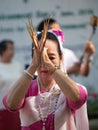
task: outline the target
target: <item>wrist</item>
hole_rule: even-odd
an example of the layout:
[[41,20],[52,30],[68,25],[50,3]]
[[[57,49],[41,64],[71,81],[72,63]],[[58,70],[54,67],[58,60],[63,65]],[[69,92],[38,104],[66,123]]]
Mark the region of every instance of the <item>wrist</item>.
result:
[[86,56],[86,60],[87,62],[91,62],[93,59],[93,57],[92,56],[88,56],[87,58]]
[[85,53],[85,58],[88,59],[93,56],[91,55],[93,54],[88,53]]
[[52,66],[52,68],[50,70],[50,74],[54,74],[56,71],[60,69],[60,67],[55,65],[56,66]]
[[35,72],[36,72],[37,68],[35,65],[34,65],[32,64],[28,67],[27,72],[28,72],[32,74],[33,76]]
[[34,76],[29,73],[28,71],[24,70],[24,72],[29,79],[34,79]]
[[76,73],[75,72],[73,67],[71,67],[67,69],[67,73],[70,74]]
[[37,69],[39,65],[37,64],[35,64],[31,63],[30,66],[30,68],[35,69]]

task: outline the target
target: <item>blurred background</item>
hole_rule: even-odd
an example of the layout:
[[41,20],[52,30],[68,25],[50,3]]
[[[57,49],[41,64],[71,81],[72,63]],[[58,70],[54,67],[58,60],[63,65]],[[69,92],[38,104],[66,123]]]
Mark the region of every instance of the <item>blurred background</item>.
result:
[[[15,55],[14,60],[19,62],[24,66],[30,63],[31,59],[31,40],[29,35],[27,31],[26,24],[28,21],[28,17],[32,18],[33,24],[35,29],[40,21],[50,15],[52,19],[53,18],[56,19],[59,24],[60,24],[65,35],[65,40],[64,47],[66,47],[72,50],[76,53],[76,54],[79,59],[82,53],[83,47],[85,43],[89,38],[91,34],[92,30],[92,28],[90,24],[90,18],[93,14],[94,15],[98,16],[98,0],[34,0],[0,0],[0,41],[4,39],[10,39],[14,41],[15,43]],[[91,130],[98,130],[98,78],[98,33],[98,29],[97,29],[92,41],[96,48],[96,52],[93,57],[92,66],[89,76],[87,77],[78,76],[73,78],[77,81],[77,82],[82,83],[87,89],[89,93],[88,104],[88,113],[90,121],[90,124]]]

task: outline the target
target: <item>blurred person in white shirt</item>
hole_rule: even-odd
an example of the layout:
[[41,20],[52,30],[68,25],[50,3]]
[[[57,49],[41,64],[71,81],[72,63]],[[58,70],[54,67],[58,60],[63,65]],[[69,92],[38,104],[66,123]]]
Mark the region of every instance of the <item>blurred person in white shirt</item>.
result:
[[2,100],[2,99],[4,96],[9,90],[14,82],[21,76],[22,72],[22,66],[17,62],[13,61],[14,53],[14,45],[13,41],[9,40],[5,40],[7,39],[0,41],[0,130],[8,130],[6,129],[13,130],[20,130],[20,122],[18,112],[14,114],[7,111],[3,105]]
[[[66,68],[67,72],[70,75],[74,75],[72,74],[77,75],[88,76],[90,71],[91,66],[92,56],[95,52],[95,48],[91,41],[87,41],[85,44],[83,52],[84,52],[84,56],[85,60],[82,62],[81,63],[75,54],[72,50],[67,48],[63,48],[63,53],[65,62],[64,63],[64,67]],[[55,19],[50,18],[49,25],[49,29],[54,30],[54,33],[56,33],[56,35],[59,35],[62,41],[63,44],[64,42],[64,35],[62,31],[60,26]],[[46,19],[45,19],[41,21],[37,27],[37,31],[41,32],[42,31],[44,26],[44,22],[48,20]]]

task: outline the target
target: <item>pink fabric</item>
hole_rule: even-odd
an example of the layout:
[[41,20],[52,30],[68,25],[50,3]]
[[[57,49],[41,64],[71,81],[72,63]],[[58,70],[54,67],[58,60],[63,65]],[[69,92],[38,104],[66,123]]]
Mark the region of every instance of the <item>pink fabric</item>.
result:
[[[72,113],[76,111],[75,110],[81,107],[85,102],[87,98],[87,94],[85,90],[82,86],[79,85],[80,95],[80,97],[79,101],[75,102],[73,102],[67,99],[68,106],[71,108],[72,112]],[[37,81],[35,80],[33,81],[32,81],[29,88],[27,93],[25,97],[21,102],[18,108],[16,109],[18,110],[22,108],[25,102],[25,99],[30,96],[37,96],[38,92],[38,90]],[[26,127],[22,127],[22,130],[34,130],[32,129],[37,130],[42,130],[42,121],[37,121],[39,122],[36,122],[31,125]],[[49,130],[50,128],[50,123],[52,119],[52,114],[48,116],[46,126],[47,130]],[[6,101],[7,96],[5,96],[3,100],[3,102],[6,108],[11,111],[8,107]],[[52,126],[54,127],[54,122],[53,122]],[[51,130],[54,130],[54,128],[53,129]]]
[[52,30],[55,35],[56,33],[56,35],[61,37],[62,42],[63,44],[65,40],[64,36],[64,33],[62,31],[58,30]]
[[87,94],[85,92],[84,88],[80,86],[79,85],[80,94],[80,98],[77,102],[73,102],[67,99],[68,106],[72,109],[75,110],[79,108],[84,104],[87,99]]
[[13,110],[9,109],[9,108],[6,102],[7,96],[7,94],[3,99],[3,103],[7,110],[11,112],[14,112],[15,110],[15,112],[22,108],[24,103],[24,100],[26,99],[23,98],[17,109]]
[[18,111],[14,113],[10,112],[6,110],[0,110],[0,130],[21,130],[20,121],[19,116],[19,112]]
[[[42,121],[38,121],[33,124],[27,127],[22,127],[22,130],[42,130]],[[52,113],[51,115],[49,115],[46,122],[46,127],[45,125],[46,129],[46,130],[50,130],[50,126],[53,115]],[[54,130],[54,120],[53,118],[52,129],[53,130]]]

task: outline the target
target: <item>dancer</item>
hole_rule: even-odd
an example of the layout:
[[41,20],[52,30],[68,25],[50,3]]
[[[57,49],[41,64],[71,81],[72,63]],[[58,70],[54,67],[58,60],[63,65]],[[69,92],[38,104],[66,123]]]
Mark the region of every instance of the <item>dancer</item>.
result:
[[[90,71],[91,66],[92,56],[95,51],[95,48],[93,44],[89,41],[88,41],[85,46],[84,48],[85,56],[85,62],[81,63],[76,56],[72,50],[65,48],[64,47],[62,52],[63,54],[63,68],[65,69],[66,67],[67,72],[72,79],[73,77],[73,75],[77,75],[79,74],[83,76],[88,76]],[[75,113],[74,120],[75,118],[77,130],[82,130],[84,129],[89,130],[89,124],[87,112],[87,104],[85,103],[82,107],[78,109]],[[56,21],[55,19],[50,19],[49,24],[49,29],[53,29],[54,33],[57,34],[60,39],[61,39],[62,43],[64,43],[64,35],[59,25]],[[48,19],[43,19],[45,20],[42,20],[39,24],[37,28],[38,31],[42,31],[44,26],[44,22]],[[62,70],[64,71],[66,70]],[[83,124],[85,125],[82,125]]]
[[[44,35],[45,33],[45,28],[43,32],[43,33],[38,34],[37,38],[33,38],[34,50],[34,54],[32,60],[32,62],[29,67],[24,73],[18,81],[14,84],[12,88],[5,97],[4,96],[3,102],[6,108],[11,111],[15,111],[19,110],[20,111],[20,115],[22,130],[72,130],[76,130],[75,124],[74,121],[74,115],[75,111],[79,108],[86,102],[87,98],[87,92],[85,88],[81,85],[76,83],[72,80],[70,78],[67,74],[63,72],[61,68],[62,64],[62,56],[63,58],[61,43],[57,36],[52,30],[47,32],[47,34],[46,39]],[[36,70],[38,74],[38,78],[32,81],[33,76]],[[31,37],[35,34],[31,29],[30,31]]]

